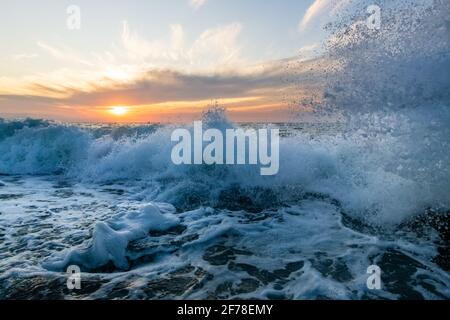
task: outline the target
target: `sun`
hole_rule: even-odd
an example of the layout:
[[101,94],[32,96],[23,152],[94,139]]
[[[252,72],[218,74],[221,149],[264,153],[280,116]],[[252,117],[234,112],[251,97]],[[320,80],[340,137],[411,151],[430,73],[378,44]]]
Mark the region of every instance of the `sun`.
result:
[[127,114],[128,112],[128,108],[124,106],[115,106],[110,109],[110,112],[116,116],[123,116]]

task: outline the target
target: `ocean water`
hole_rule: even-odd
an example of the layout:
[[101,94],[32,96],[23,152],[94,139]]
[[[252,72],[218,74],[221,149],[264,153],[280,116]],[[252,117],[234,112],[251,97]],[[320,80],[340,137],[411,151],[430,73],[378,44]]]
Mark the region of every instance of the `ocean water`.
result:
[[[335,125],[280,125],[284,132],[280,153],[280,173],[273,177],[260,177],[258,167],[240,167],[174,166],[170,160],[170,127],[160,126],[107,127],[67,126],[39,121],[13,122],[3,122],[3,132],[9,132],[0,145],[1,182],[0,191],[0,294],[2,298],[175,299],[185,298],[332,299],[413,298],[446,299],[450,297],[447,252],[448,240],[435,222],[443,211],[440,205],[433,212],[431,198],[419,184],[381,167],[379,162],[366,158],[367,145],[341,136]],[[376,263],[383,271],[383,289],[375,292],[367,289],[367,267]],[[70,291],[66,287],[68,265],[79,265],[82,270],[82,291]]]
[[[5,299],[219,299],[247,298],[268,299],[450,299],[449,255],[450,165],[450,45],[449,1],[405,1],[405,8],[388,11],[382,30],[370,32],[358,25],[349,25],[346,32],[334,31],[324,57],[327,67],[323,74],[322,98],[314,107],[318,115],[325,115],[329,122],[302,124],[246,124],[242,127],[277,127],[281,129],[279,175],[263,178],[257,166],[176,166],[172,164],[170,136],[176,125],[107,125],[65,124],[42,120],[0,120],[0,298]],[[221,110],[213,109],[203,115],[206,125],[219,128],[236,127]],[[82,270],[82,290],[67,290],[66,267],[77,264]],[[369,290],[366,284],[368,267],[375,264],[382,269],[382,290]]]

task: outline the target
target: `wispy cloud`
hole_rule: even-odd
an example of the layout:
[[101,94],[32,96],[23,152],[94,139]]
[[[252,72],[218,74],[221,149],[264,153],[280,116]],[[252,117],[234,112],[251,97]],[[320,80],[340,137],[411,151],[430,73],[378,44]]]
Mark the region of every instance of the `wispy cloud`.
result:
[[316,22],[324,19],[336,14],[340,11],[347,7],[353,0],[315,0],[313,4],[309,7],[301,20],[299,24],[299,30],[304,31]]
[[175,68],[179,67],[188,68],[192,70],[205,69],[216,69],[228,66],[241,60],[238,39],[242,29],[241,24],[235,23],[206,30],[199,35],[192,43],[188,43],[186,39],[184,30],[182,26],[177,24],[170,26],[170,35],[163,40],[160,39],[149,41],[131,29],[127,21],[124,21],[121,39],[124,48],[129,58],[140,61],[148,61],[156,67],[163,68],[168,67]]
[[25,53],[19,53],[21,54],[16,54],[12,56],[13,59],[17,61],[26,60],[36,58],[38,57],[38,54],[33,53],[29,54]]
[[[7,114],[18,116],[22,114],[30,115],[29,111],[33,110],[42,116],[69,121],[77,121],[89,119],[95,121],[105,121],[105,110],[114,105],[126,105],[140,112],[131,120],[142,121],[164,119],[164,114],[180,115],[180,119],[189,114],[194,116],[213,99],[217,99],[240,117],[250,120],[287,116],[283,113],[288,106],[282,101],[288,96],[301,96],[317,86],[323,63],[315,60],[299,63],[297,58],[274,61],[232,72],[211,74],[193,73],[184,73],[171,70],[148,70],[139,77],[127,82],[115,81],[102,79],[88,83],[81,89],[79,81],[72,86],[68,81],[51,82],[36,78],[27,85],[29,92],[0,94],[0,109]],[[297,84],[302,81],[301,89]],[[0,77],[0,88],[2,82]]]
[[205,5],[208,0],[189,0],[189,2],[190,6],[196,9],[198,9],[203,6]]
[[91,67],[93,66],[93,64],[77,55],[74,50],[65,47],[59,48],[52,46],[41,41],[40,40],[37,44],[40,48],[49,54],[54,58],[63,61],[72,62],[80,64]]
[[320,43],[315,43],[313,44],[304,46],[298,50],[299,58],[301,60],[305,61],[311,59],[312,59],[317,56],[318,56],[322,49]]
[[[41,50],[40,57],[46,56],[64,63],[61,68],[43,73],[36,73],[18,77],[0,77],[0,94],[34,94],[35,83],[41,83],[58,90],[58,95],[65,90],[61,86],[83,90],[89,90],[89,86],[93,83],[104,86],[113,83],[125,83],[134,81],[150,70],[169,70],[180,73],[207,74],[221,73],[232,70],[242,70],[249,64],[242,58],[238,39],[242,29],[240,23],[234,23],[205,30],[198,35],[194,40],[189,41],[182,26],[177,24],[171,26],[168,30],[169,34],[157,39],[147,39],[132,29],[126,20],[123,25],[119,44],[113,43],[110,49],[102,52],[93,52],[83,55],[77,49],[61,45],[57,46],[41,41],[37,42],[37,46]],[[21,54],[11,57],[20,60],[35,57],[34,55]]]
[[300,22],[299,26],[300,30],[304,30],[310,23],[310,22],[318,16],[322,14],[330,6],[331,2],[330,0],[316,0],[307,10],[305,14]]
[[[29,92],[25,96],[36,96],[41,95],[57,101],[78,105],[89,105],[93,106],[107,104],[114,98],[122,97],[124,104],[147,104],[176,101],[188,101],[203,100],[213,98],[235,98],[252,95],[257,91],[268,90],[285,87],[287,82],[301,79],[302,75],[305,75],[305,86],[308,79],[312,80],[311,73],[317,73],[318,64],[313,61],[305,62],[300,65],[292,66],[292,62],[298,61],[296,57],[291,59],[285,59],[251,67],[239,71],[209,74],[195,73],[185,73],[167,69],[163,70],[152,69],[148,70],[139,77],[127,82],[113,81],[94,81],[81,88],[77,86],[70,86],[70,82],[65,82],[65,86],[59,86],[55,83],[43,83],[38,77],[28,84]],[[21,96],[17,95],[0,94],[1,97]]]

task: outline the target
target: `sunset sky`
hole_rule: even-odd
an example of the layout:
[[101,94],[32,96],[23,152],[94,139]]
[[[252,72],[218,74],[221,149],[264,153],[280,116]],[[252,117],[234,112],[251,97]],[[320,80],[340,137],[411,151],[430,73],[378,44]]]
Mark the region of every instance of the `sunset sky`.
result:
[[[7,118],[23,117],[46,118],[64,121],[89,122],[133,122],[182,121],[195,118],[212,100],[226,106],[236,121],[286,121],[290,116],[290,106],[307,87],[309,83],[298,84],[299,74],[310,69],[307,61],[300,69],[298,62],[319,56],[325,35],[322,26],[338,12],[349,5],[353,0],[336,1],[332,0],[167,0],[130,0],[126,1],[96,0],[36,0],[2,1],[0,13],[0,53],[0,117]],[[67,26],[67,9],[71,4],[81,8],[81,30],[70,30]]]

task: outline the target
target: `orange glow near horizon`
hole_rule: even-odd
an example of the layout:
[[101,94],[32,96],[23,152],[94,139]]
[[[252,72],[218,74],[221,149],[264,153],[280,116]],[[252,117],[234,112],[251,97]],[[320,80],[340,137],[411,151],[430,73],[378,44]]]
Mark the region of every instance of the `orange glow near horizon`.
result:
[[108,111],[114,115],[119,117],[124,116],[129,112],[129,109],[127,107],[123,106],[114,106]]

